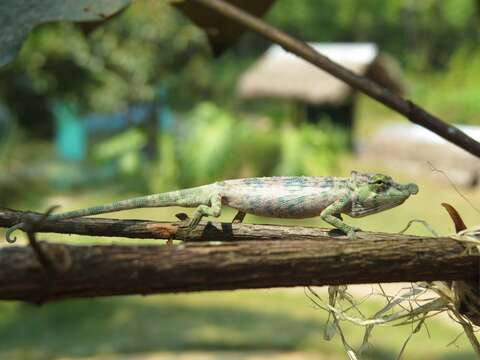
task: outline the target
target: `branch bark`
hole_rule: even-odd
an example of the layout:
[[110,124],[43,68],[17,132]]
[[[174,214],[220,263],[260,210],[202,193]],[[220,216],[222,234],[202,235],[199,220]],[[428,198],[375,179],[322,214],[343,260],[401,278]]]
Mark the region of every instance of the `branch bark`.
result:
[[324,285],[434,280],[457,280],[474,281],[478,275],[478,257],[464,254],[464,247],[451,238],[428,238],[368,233],[367,238],[354,241],[330,237],[307,240],[299,240],[293,232],[288,241],[255,241],[188,243],[160,246],[80,246],[40,243],[41,248],[55,269],[54,278],[41,265],[34,251],[29,247],[12,246],[0,248],[0,299],[21,300],[37,303],[59,299],[84,297],[193,291],[283,287],[287,286]]
[[[310,227],[214,223],[202,224],[189,238],[178,223],[90,218],[80,218],[60,221],[47,221],[34,230],[40,231],[140,238],[175,238],[201,242],[186,242],[179,245],[159,246],[85,246],[43,243],[38,244],[44,262],[31,247],[12,246],[0,248],[0,299],[24,300],[31,302],[42,302],[66,298],[189,291],[238,289],[312,285],[325,285],[428,280],[454,280],[475,281],[478,277],[478,256],[466,255],[462,245],[450,238],[427,238],[397,234],[359,233],[357,241],[351,241],[342,236],[333,236],[328,230]],[[25,218],[25,212],[2,209],[0,213],[0,227],[12,226]],[[46,259],[49,264],[48,269],[42,266]],[[30,218],[42,214],[28,213]]]
[[[165,222],[141,220],[94,218],[76,218],[58,221],[44,221],[35,228],[35,232],[74,234],[93,236],[113,236],[143,239],[174,239],[192,242],[205,241],[247,241],[254,240],[259,241],[295,239],[300,240],[307,240],[331,237],[331,229],[311,227],[272,225],[236,224],[213,222],[201,223],[189,235],[181,222]],[[0,227],[10,227],[21,222],[27,216],[42,217],[41,213],[25,212],[0,208]],[[358,237],[364,236],[360,232]]]
[[364,93],[404,116],[411,121],[428,129],[447,140],[480,158],[480,143],[475,140],[454,126],[443,121],[410,101],[406,100],[374,82],[362,76],[356,74],[317,52],[309,45],[268,24],[260,19],[222,0],[194,0],[205,6],[243,25],[247,28],[280,45],[284,48],[343,81],[358,90]]

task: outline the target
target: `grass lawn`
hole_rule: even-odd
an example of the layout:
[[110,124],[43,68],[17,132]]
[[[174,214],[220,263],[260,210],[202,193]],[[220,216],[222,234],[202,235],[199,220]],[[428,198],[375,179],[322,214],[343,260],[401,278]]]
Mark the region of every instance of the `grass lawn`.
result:
[[[26,304],[4,302],[0,304],[0,359],[50,359],[60,357],[77,357],[102,354],[125,354],[160,351],[210,350],[223,351],[264,351],[269,350],[318,352],[324,354],[342,354],[342,348],[338,337],[328,343],[321,337],[326,317],[324,312],[313,307],[300,288],[288,289],[199,293],[142,297],[137,296],[113,298],[67,301],[38,307]],[[424,330],[417,334],[409,344],[405,358],[442,359],[474,359],[469,347],[463,337],[455,346],[446,346],[459,333],[459,329],[442,320],[430,321],[428,328],[429,334]],[[393,359],[411,330],[409,326],[399,327],[377,328],[374,333],[374,347],[370,350],[368,359]],[[356,345],[361,339],[361,331],[358,327],[346,326],[346,336]],[[371,303],[366,306],[367,312],[374,312],[380,303]]]

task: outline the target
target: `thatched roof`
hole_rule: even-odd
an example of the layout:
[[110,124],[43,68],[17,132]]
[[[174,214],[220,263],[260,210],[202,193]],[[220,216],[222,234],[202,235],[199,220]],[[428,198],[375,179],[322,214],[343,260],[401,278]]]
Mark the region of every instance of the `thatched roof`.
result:
[[[348,85],[293,54],[287,52],[278,45],[274,45],[254,64],[241,76],[238,85],[238,96],[243,99],[266,98],[277,98],[295,100],[313,104],[320,104],[324,103],[337,104],[345,102],[353,92]],[[397,93],[402,92],[403,87],[400,78],[400,71],[394,60],[378,53],[377,45],[370,43],[316,43],[311,45],[319,52],[351,70],[357,74],[366,75]]]

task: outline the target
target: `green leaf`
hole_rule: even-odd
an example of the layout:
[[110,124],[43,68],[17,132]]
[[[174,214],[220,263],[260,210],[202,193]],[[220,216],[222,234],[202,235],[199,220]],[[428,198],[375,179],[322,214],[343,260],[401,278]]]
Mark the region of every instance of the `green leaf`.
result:
[[104,22],[117,13],[129,4],[129,0],[44,0],[40,1],[36,0],[2,0],[0,3],[0,67],[5,65],[12,61],[21,48],[23,42],[33,28],[43,23],[58,21],[99,22]]

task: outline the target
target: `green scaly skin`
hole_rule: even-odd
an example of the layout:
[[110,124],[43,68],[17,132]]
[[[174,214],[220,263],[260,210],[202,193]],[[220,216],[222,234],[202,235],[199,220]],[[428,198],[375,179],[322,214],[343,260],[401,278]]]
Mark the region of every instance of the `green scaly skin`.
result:
[[[357,228],[352,227],[343,222],[341,213],[354,217],[361,217],[380,212],[401,205],[409,196],[418,193],[418,186],[412,183],[404,185],[394,182],[391,177],[380,174],[371,174],[352,171],[351,177],[273,177],[227,180],[198,187],[118,201],[110,204],[72,211],[48,216],[47,220],[60,220],[101,214],[136,208],[178,206],[196,208],[188,227],[192,231],[204,216],[218,217],[221,213],[222,204],[238,210],[233,222],[241,222],[247,213],[261,216],[283,218],[306,218],[319,216],[325,221],[354,239]],[[20,223],[6,230],[6,240],[13,243],[16,239],[9,236],[17,229],[23,229],[26,224]]]

